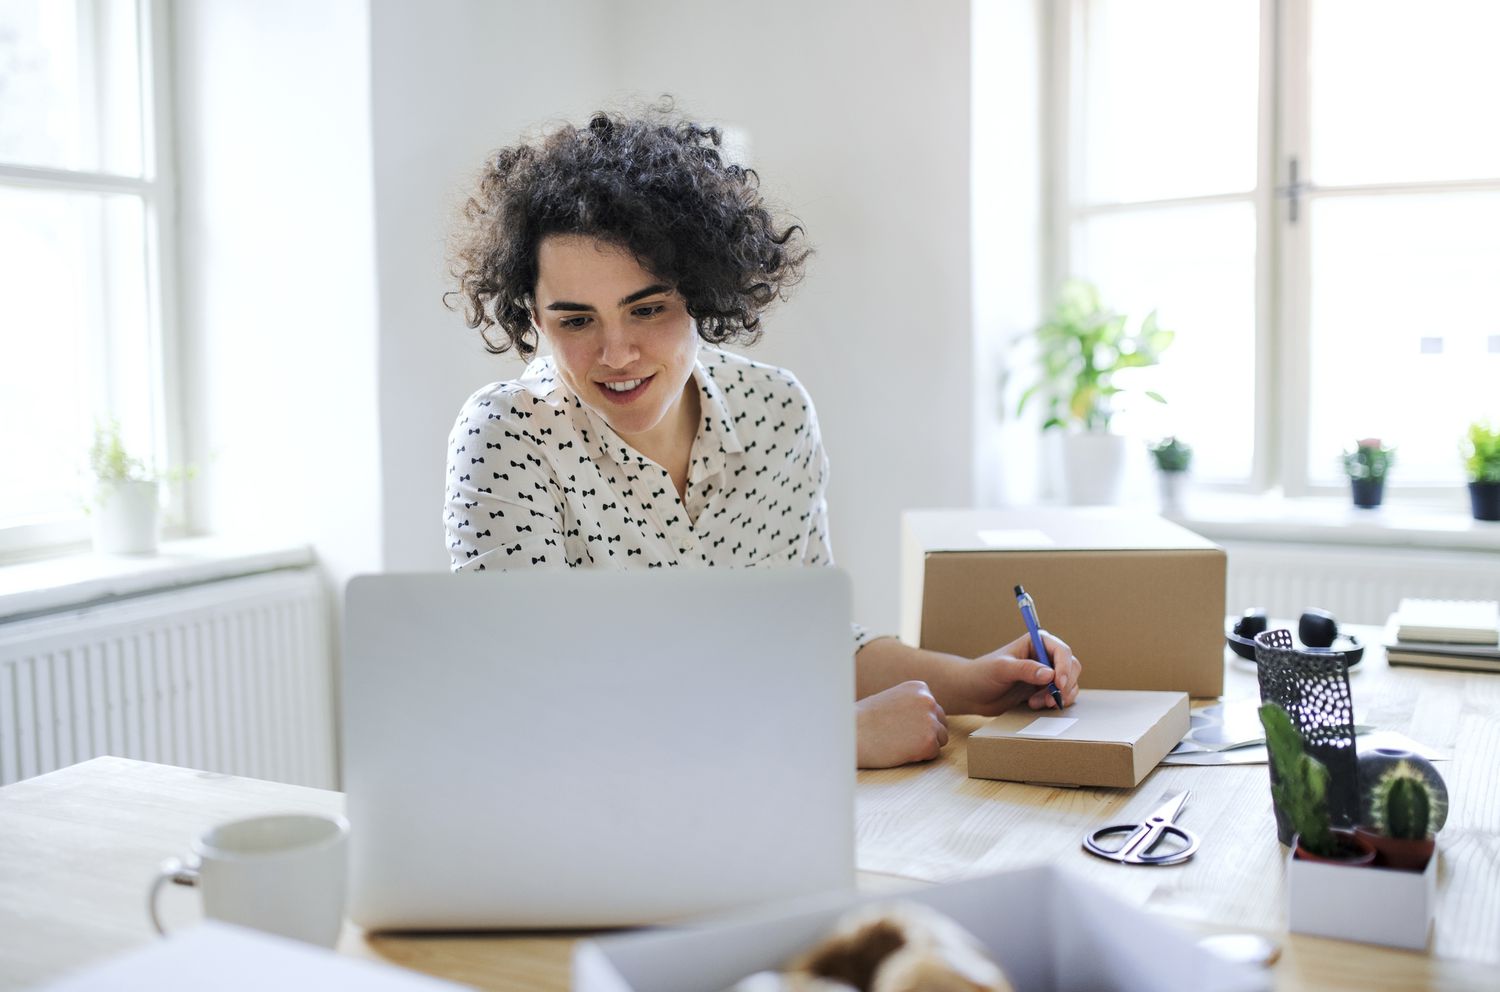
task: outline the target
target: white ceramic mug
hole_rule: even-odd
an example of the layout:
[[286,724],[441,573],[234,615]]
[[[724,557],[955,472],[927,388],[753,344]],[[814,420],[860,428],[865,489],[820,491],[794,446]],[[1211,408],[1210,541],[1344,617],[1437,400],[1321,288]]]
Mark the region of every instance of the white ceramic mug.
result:
[[345,907],[348,823],[344,818],[305,814],[282,814],[256,817],[218,825],[201,836],[193,843],[193,856],[187,863],[173,858],[163,863],[148,895],[148,909],[157,931],[165,934],[156,910],[159,893],[168,881],[199,888],[206,917],[328,947],[337,945]]

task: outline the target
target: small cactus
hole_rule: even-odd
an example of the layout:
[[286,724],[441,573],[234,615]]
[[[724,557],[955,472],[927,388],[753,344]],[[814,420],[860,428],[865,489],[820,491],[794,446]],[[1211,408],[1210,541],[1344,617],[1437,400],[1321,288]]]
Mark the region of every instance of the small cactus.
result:
[[1420,840],[1429,838],[1436,808],[1442,801],[1424,777],[1404,760],[1392,768],[1377,781],[1371,793],[1370,810],[1374,822],[1370,825],[1380,833],[1391,838]]

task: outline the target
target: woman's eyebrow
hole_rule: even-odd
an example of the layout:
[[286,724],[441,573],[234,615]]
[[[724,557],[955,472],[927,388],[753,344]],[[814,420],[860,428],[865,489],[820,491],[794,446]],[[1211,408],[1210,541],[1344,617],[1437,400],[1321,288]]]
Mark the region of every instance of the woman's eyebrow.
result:
[[619,306],[626,306],[639,300],[647,297],[670,291],[670,287],[664,284],[657,283],[635,292],[623,298],[619,302]]
[[[618,305],[622,307],[651,296],[670,291],[669,285],[657,283],[630,294],[620,300]],[[591,305],[566,301],[557,301],[547,305],[544,309],[548,311],[576,311],[591,312],[596,309]]]

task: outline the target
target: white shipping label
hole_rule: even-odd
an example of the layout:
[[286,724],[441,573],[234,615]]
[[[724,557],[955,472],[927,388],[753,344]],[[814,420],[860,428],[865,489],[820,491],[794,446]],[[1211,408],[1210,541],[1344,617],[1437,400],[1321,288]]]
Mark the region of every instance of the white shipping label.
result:
[[978,538],[985,546],[1016,549],[1055,547],[1055,541],[1044,532],[1038,529],[1016,529],[1008,530],[986,529],[977,531]]
[[1057,736],[1079,721],[1075,718],[1061,717],[1041,717],[1024,727],[1016,731],[1016,735],[1037,736]]

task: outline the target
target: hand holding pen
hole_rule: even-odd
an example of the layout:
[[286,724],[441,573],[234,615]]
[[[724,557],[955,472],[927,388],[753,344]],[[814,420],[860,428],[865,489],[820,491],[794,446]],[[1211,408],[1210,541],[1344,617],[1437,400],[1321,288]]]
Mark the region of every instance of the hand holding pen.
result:
[[[1035,659],[1049,668],[1053,668],[1052,660],[1045,646],[1036,612],[1035,604],[1031,596],[1025,592],[1021,585],[1016,585],[1014,589],[1018,605],[1028,632],[1035,655]],[[1064,708],[1064,701],[1054,679],[1048,682],[1046,688],[1058,709]]]

